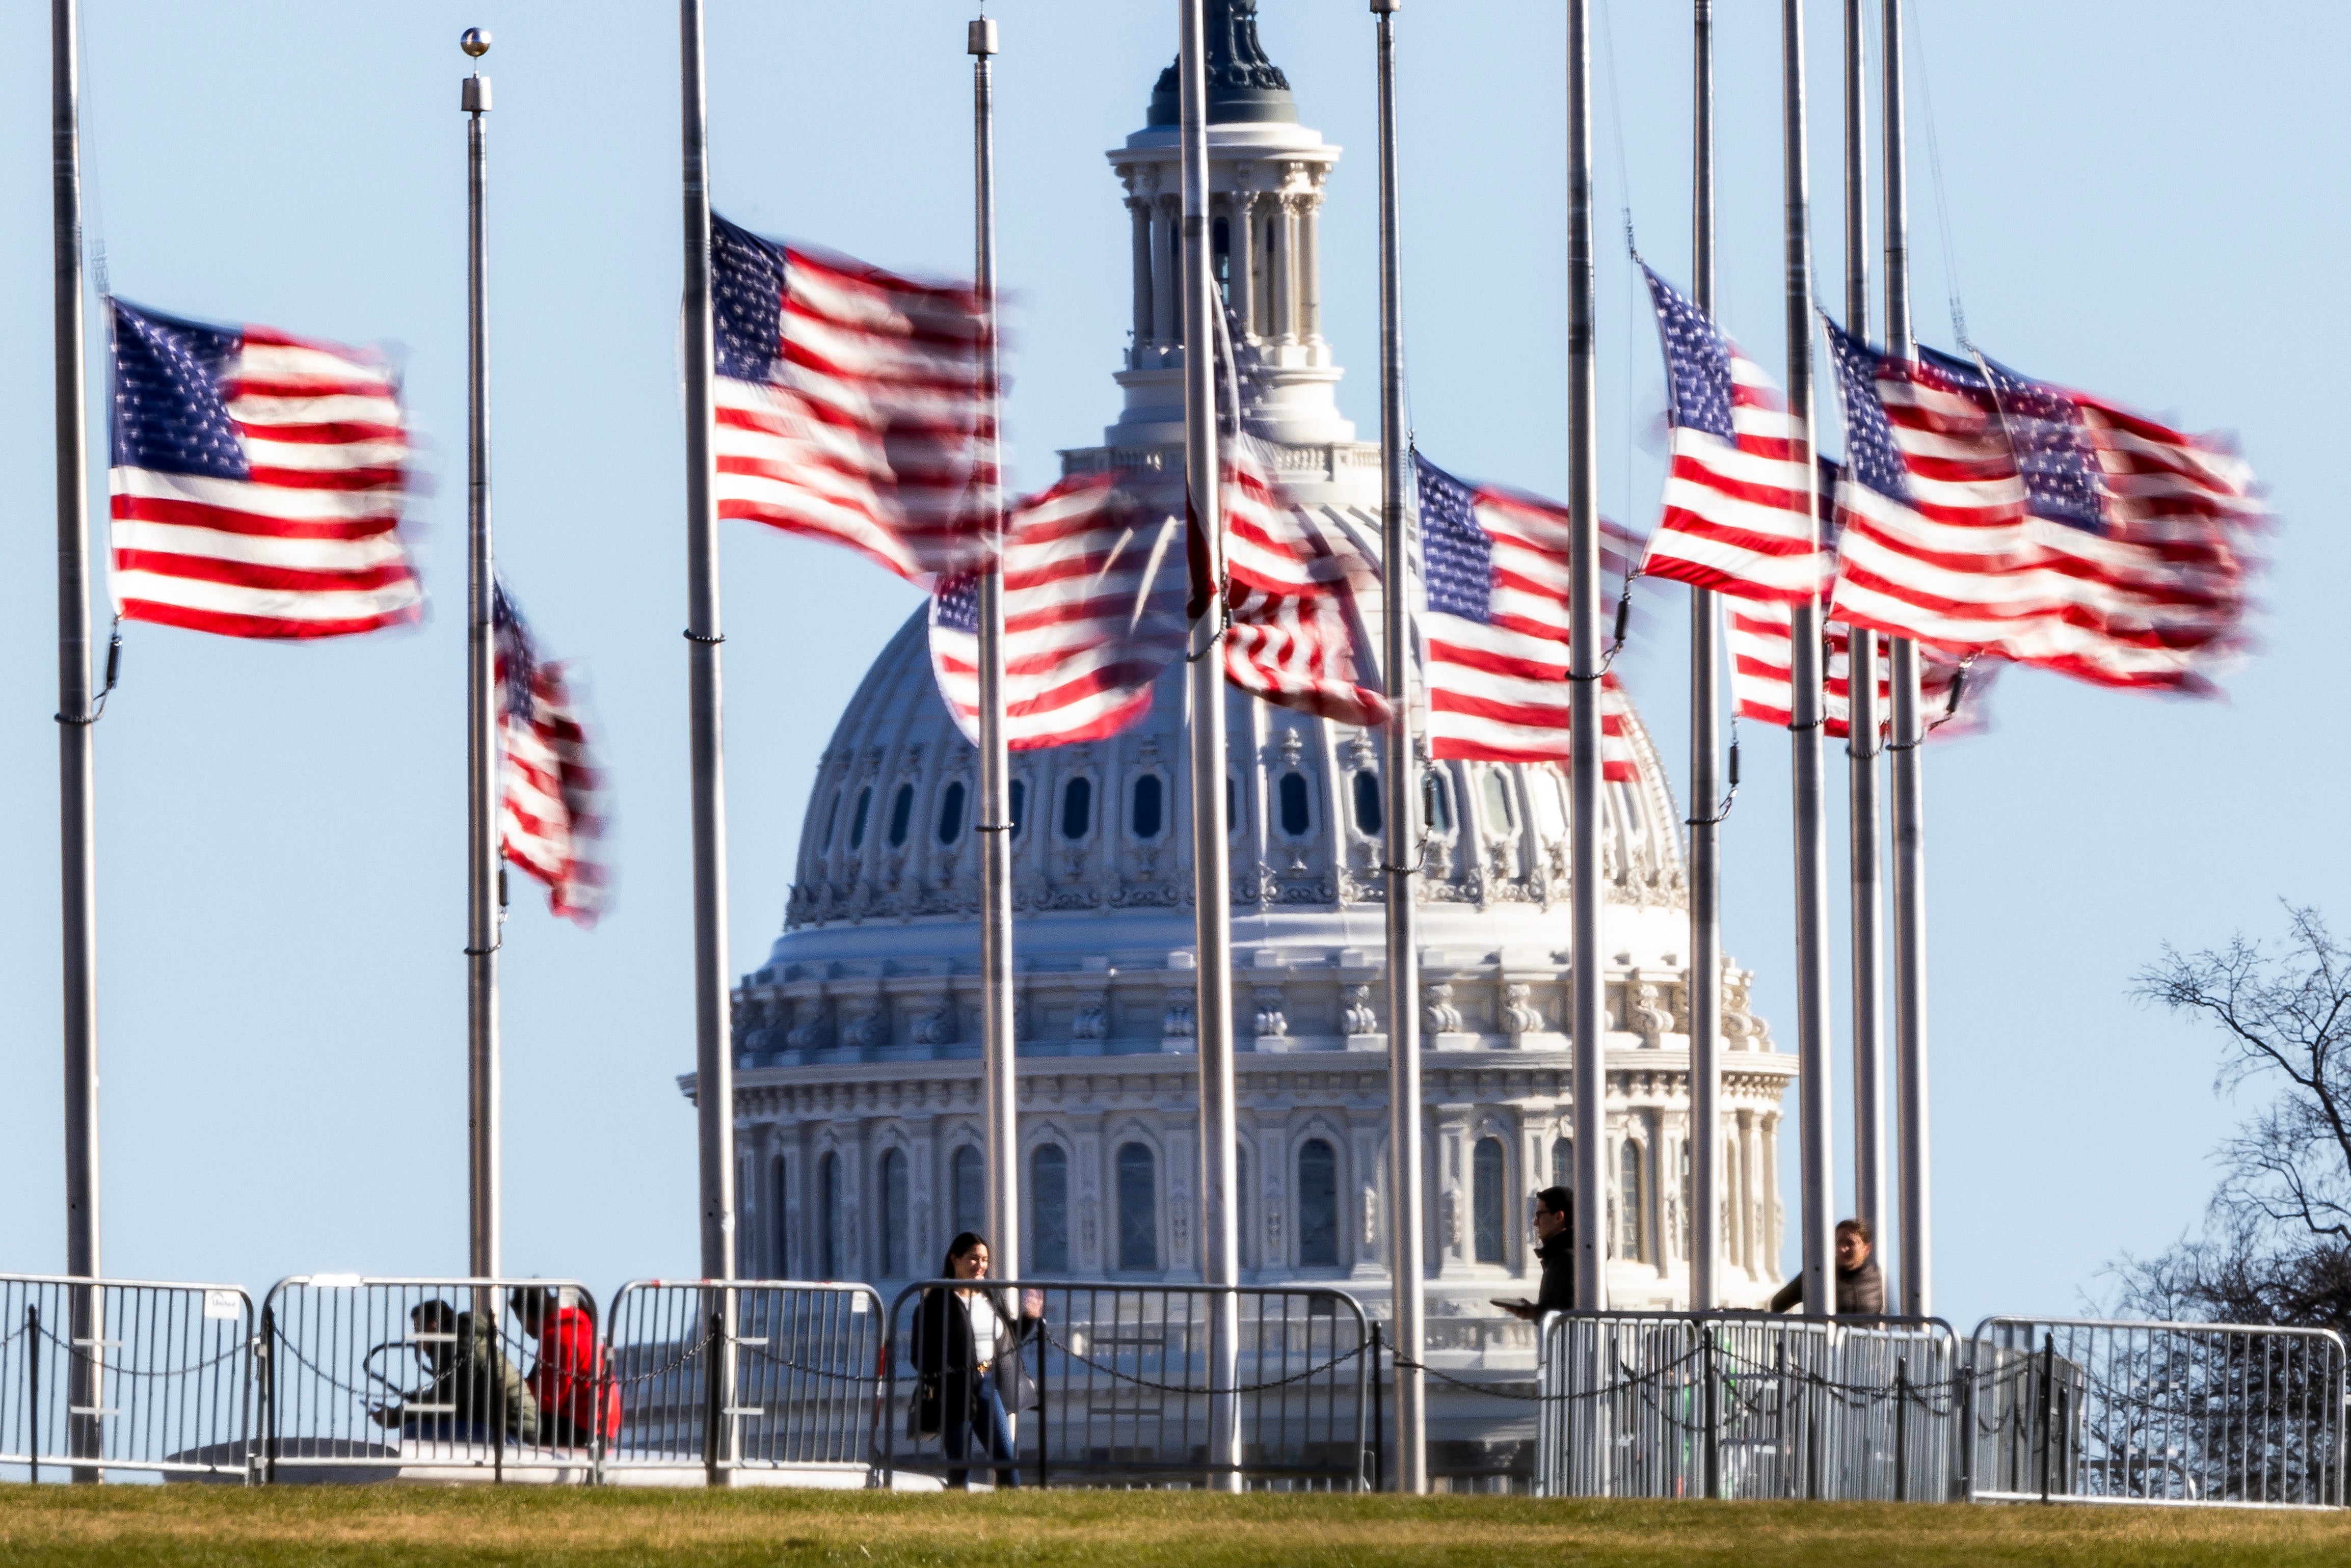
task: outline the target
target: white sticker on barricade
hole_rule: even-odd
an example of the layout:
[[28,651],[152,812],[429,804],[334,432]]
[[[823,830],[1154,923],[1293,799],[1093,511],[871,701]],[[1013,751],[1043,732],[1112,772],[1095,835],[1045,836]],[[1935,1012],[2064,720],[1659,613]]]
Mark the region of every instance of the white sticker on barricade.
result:
[[852,1294],[852,1315],[866,1315],[868,1312],[868,1301],[866,1297],[862,1294]]
[[232,1290],[206,1290],[204,1293],[204,1319],[210,1320],[239,1321],[244,1316],[243,1300],[239,1292]]

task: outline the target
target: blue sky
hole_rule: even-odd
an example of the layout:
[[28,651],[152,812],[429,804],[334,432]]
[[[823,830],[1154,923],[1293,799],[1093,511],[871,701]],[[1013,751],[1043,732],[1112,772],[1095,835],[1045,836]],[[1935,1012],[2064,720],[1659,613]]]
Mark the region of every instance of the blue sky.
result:
[[[416,529],[435,614],[416,632],[287,649],[137,626],[98,747],[106,1260],[110,1273],[265,1283],[293,1270],[453,1271],[464,1261],[463,727],[463,26],[491,26],[496,510],[502,567],[549,650],[586,662],[618,791],[619,909],[590,935],[518,905],[506,944],[508,1268],[612,1282],[695,1269],[694,1121],[673,1080],[692,1064],[678,391],[675,37],[667,8],[595,4],[174,5],[87,6],[89,227],[123,295],[172,311],[395,347],[441,481]],[[1939,1302],[1946,1315],[2071,1307],[2118,1249],[2157,1248],[2197,1219],[2232,1109],[2210,1092],[2217,1042],[2129,1001],[2126,978],[2161,947],[2280,929],[2279,897],[2324,904],[2345,873],[2333,712],[2346,640],[2330,390],[2342,361],[2339,9],[1925,0],[1911,164],[1920,335],[1940,343],[1955,274],[1974,337],[2006,361],[2241,438],[2281,516],[2259,654],[2212,704],[2134,698],[2011,672],[1997,691],[1995,733],[1934,750],[1928,781]],[[1565,488],[1563,8],[1419,4],[1399,22],[1410,394],[1420,445],[1454,470],[1558,494]],[[46,10],[11,0],[0,107],[0,470],[17,476],[0,559],[0,1269],[61,1265]],[[710,102],[716,204],[736,220],[915,271],[967,269],[969,101],[962,0],[846,6],[712,1]],[[1127,304],[1127,220],[1101,153],[1135,128],[1174,39],[1173,7],[1004,0],[999,71],[1002,274],[1019,299],[1010,431],[1019,481],[1034,487],[1112,418]],[[776,935],[812,764],[862,670],[916,598],[847,553],[729,525],[725,548],[733,969],[752,967]],[[1373,27],[1360,0],[1264,0],[1262,35],[1312,124],[1349,150],[1329,192],[1323,296],[1348,413],[1376,429]],[[1669,276],[1687,273],[1687,9],[1617,4],[1600,70],[1599,195]],[[1782,357],[1776,6],[1719,6],[1720,315],[1767,365]],[[1750,728],[1745,788],[1728,831],[1727,936],[1783,1042],[1792,1041],[1784,745]],[[1646,524],[1657,495],[1656,348],[1607,216],[1600,277],[1603,503]],[[1835,5],[1810,14],[1818,294],[1840,300]],[[1678,591],[1659,587],[1624,671],[1678,779],[1686,753]],[[1927,154],[1930,95],[1950,217],[1945,246]]]

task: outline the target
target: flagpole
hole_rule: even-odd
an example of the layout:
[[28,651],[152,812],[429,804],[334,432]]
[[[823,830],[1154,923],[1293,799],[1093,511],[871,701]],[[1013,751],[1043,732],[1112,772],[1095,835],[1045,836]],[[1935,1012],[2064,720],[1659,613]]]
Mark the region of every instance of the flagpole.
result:
[[[1689,997],[1691,1220],[1691,1307],[1701,1312],[1719,1304],[1722,1152],[1719,1067],[1721,999],[1719,755],[1721,724],[1719,683],[1720,628],[1717,594],[1696,587],[1690,591]],[[1692,294],[1697,307],[1711,319],[1715,309],[1714,152],[1712,0],[1694,0]]]
[[[1896,1076],[1899,1110],[1900,1312],[1923,1318],[1932,1313],[1922,758],[1923,724],[1918,653],[1913,639],[1891,639],[1893,743],[1891,752],[1895,955]],[[1883,0],[1883,43],[1886,349],[1890,356],[1907,360],[1914,355],[1909,296],[1901,0]]]
[[690,741],[693,834],[696,1076],[700,1152],[701,1267],[705,1279],[733,1278],[735,1212],[729,990],[726,965],[725,832],[717,533],[713,492],[713,331],[702,0],[681,0],[684,237],[683,334],[685,411]]
[[[93,739],[92,736],[87,435],[78,133],[78,17],[74,0],[52,0],[54,328],[57,545],[62,1000],[68,1275],[92,1280],[101,1273],[98,1098]],[[70,1360],[68,1447],[77,1457],[98,1453],[101,1358],[77,1354]],[[78,1345],[102,1340],[95,1290],[77,1289],[70,1301],[71,1334]],[[95,1484],[99,1469],[77,1467],[74,1481]]]
[[[1885,933],[1881,865],[1880,718],[1876,677],[1878,638],[1868,627],[1848,626],[1848,689],[1849,853],[1855,1118],[1855,1215],[1867,1225],[1873,1240],[1882,1234],[1886,1175],[1883,1008]],[[1844,0],[1844,137],[1845,309],[1849,331],[1866,341],[1870,296],[1867,256],[1865,0]]]
[[976,286],[989,338],[986,352],[987,409],[982,447],[982,528],[992,547],[979,582],[980,849],[983,883],[982,1014],[987,1159],[988,1167],[987,1216],[994,1270],[1002,1278],[1019,1278],[1021,1251],[1012,938],[1008,755],[1004,728],[1003,520],[1000,486],[999,398],[994,165],[992,57],[998,50],[997,22],[983,16],[967,24],[967,51],[974,58],[976,237]]
[[[1809,595],[1792,606],[1791,732],[1794,831],[1797,1021],[1801,1115],[1800,1185],[1802,1305],[1806,1315],[1829,1316],[1834,1308],[1831,1267],[1834,1186],[1829,1033],[1830,953],[1822,736],[1823,705],[1821,616],[1817,599]],[[1803,485],[1817,535],[1817,470],[1811,462],[1813,402],[1812,265],[1809,238],[1808,145],[1804,112],[1802,0],[1782,0],[1788,395],[1792,441],[1804,458]]]
[[1572,522],[1570,622],[1573,946],[1572,1041],[1575,1179],[1575,1284],[1577,1307],[1594,1311],[1606,1307],[1605,1079],[1600,828],[1602,755],[1600,599],[1597,502],[1595,318],[1593,215],[1589,0],[1568,0],[1569,82],[1569,502]]
[[[492,108],[490,79],[476,73],[461,82],[461,110],[468,116],[468,552],[469,574],[467,672],[468,840],[467,958],[469,1018],[468,1085],[469,1273],[476,1278],[496,1278],[501,1270],[501,1073],[497,984],[499,844],[497,827],[494,601],[495,588],[490,514],[486,236],[486,132],[484,116]],[[488,31],[476,28],[465,33],[460,48],[477,61],[492,45]]]
[[[1206,51],[1203,0],[1179,0],[1184,369],[1186,486],[1218,590],[1210,611],[1195,627],[1191,653],[1191,754],[1197,992],[1196,1025],[1200,1076],[1201,1237],[1205,1283],[1227,1288],[1238,1284],[1237,1176],[1230,958],[1229,874],[1226,825],[1226,701],[1221,640],[1223,550],[1213,343],[1215,302],[1208,219]],[[1238,1396],[1228,1391],[1211,1397],[1207,1454],[1215,1490],[1238,1490],[1240,1451]],[[1238,1301],[1228,1291],[1211,1297],[1210,1388],[1230,1391],[1237,1373]]]
[[1390,1240],[1398,1491],[1416,1494],[1426,1490],[1424,1354],[1423,1161],[1416,892],[1418,865],[1411,695],[1410,589],[1416,577],[1407,520],[1406,476],[1410,456],[1403,391],[1399,187],[1395,107],[1394,17],[1404,0],[1370,0],[1377,28],[1381,224],[1381,433],[1383,470],[1382,557],[1385,569],[1383,665],[1393,714],[1382,739],[1384,791],[1385,921],[1390,1091]]

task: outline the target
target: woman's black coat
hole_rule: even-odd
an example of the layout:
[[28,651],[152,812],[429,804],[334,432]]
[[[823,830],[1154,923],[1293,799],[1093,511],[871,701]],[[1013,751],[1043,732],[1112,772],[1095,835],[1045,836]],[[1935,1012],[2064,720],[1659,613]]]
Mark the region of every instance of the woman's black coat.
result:
[[[968,1313],[954,1291],[945,1288],[925,1290],[914,1320],[912,1356],[919,1385],[909,1425],[915,1435],[925,1436],[971,1424],[979,1374]],[[1041,1325],[1036,1318],[1018,1318],[1008,1309],[1003,1292],[990,1289],[988,1294],[1001,1322],[1015,1331],[1014,1348],[994,1359],[998,1390],[1008,1414],[1036,1406],[1036,1393],[1022,1354]]]

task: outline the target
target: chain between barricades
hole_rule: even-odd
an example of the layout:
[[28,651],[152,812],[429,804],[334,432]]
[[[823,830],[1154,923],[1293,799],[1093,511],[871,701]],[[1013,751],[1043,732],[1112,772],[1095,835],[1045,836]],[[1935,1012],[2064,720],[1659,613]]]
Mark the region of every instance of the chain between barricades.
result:
[[1102,1364],[1076,1351],[1053,1333],[1050,1325],[1040,1325],[1043,1339],[1061,1351],[1065,1358],[1123,1382],[1160,1392],[1189,1396],[1217,1396],[1259,1392],[1283,1387],[1343,1365],[1363,1355],[1369,1346],[1361,1344],[1345,1353],[1280,1379],[1221,1388],[1163,1383]]
[[[77,1364],[92,1365],[110,1375],[120,1378],[151,1379],[181,1376],[206,1370],[242,1354],[246,1347],[240,1339],[216,1355],[187,1366],[143,1370],[112,1362],[57,1335],[46,1322],[38,1324],[39,1335]],[[26,1325],[9,1336],[0,1337],[0,1349],[24,1334],[31,1325]]]

